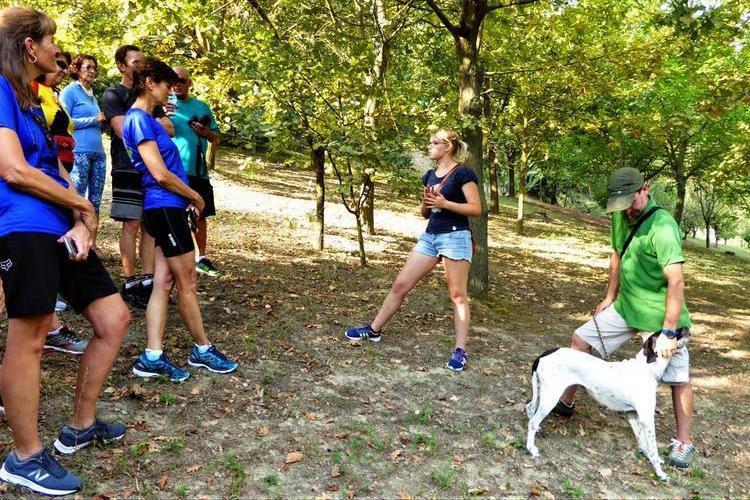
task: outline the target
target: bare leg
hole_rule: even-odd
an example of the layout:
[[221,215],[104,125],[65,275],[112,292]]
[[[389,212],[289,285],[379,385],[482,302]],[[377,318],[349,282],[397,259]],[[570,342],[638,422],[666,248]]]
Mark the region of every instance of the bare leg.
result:
[[456,347],[460,348],[465,350],[466,341],[470,325],[470,310],[467,292],[470,263],[464,260],[455,260],[444,258],[444,266],[450,297],[453,305],[454,317],[454,328],[456,340]]
[[154,274],[155,266],[155,241],[153,237],[149,235],[142,223],[140,224],[141,230],[141,237],[139,249],[141,261],[142,274]]
[[388,295],[384,301],[371,326],[374,331],[380,331],[396,313],[400,307],[406,295],[426,274],[432,270],[439,261],[437,257],[432,257],[416,252],[412,252],[404,267],[396,278]]
[[0,369],[0,385],[6,414],[13,436],[17,456],[22,460],[38,452],[43,448],[38,431],[38,418],[41,368],[40,364],[43,345],[52,320],[53,313],[24,318],[13,318],[8,320],[8,331],[3,363]]
[[96,412],[95,406],[103,385],[109,375],[110,371],[119,351],[120,346],[130,324],[130,312],[119,294],[114,294],[107,297],[97,299],[82,312],[93,326],[94,334],[81,358],[77,379],[73,414],[71,422],[72,427],[79,429],[85,429],[94,423]]
[[676,438],[682,442],[688,444],[692,443],[691,435],[692,431],[693,395],[691,383],[689,383],[671,386],[673,405],[675,414],[677,431]]
[[197,297],[197,273],[195,267],[195,254],[194,251],[179,256],[166,259],[177,286],[178,292],[178,307],[181,318],[196,344],[201,345],[205,345],[209,343],[207,338],[200,308]]
[[[590,345],[580,338],[577,334],[573,333],[571,337],[571,343],[570,348],[586,353],[590,353],[591,349]],[[567,388],[560,399],[567,404],[570,405],[573,403],[576,392],[579,386],[575,385]]]
[[197,225],[198,230],[195,235],[198,251],[199,256],[206,256],[207,236],[207,220],[204,218],[199,218]]
[[134,276],[136,272],[136,254],[135,250],[137,233],[140,225],[140,221],[125,221],[123,224],[119,242],[123,275],[126,277]]
[[155,248],[155,269],[153,287],[146,311],[147,335],[147,348],[154,350],[161,350],[163,345],[162,340],[168,312],[168,307],[169,297],[174,279],[169,267],[160,247]]

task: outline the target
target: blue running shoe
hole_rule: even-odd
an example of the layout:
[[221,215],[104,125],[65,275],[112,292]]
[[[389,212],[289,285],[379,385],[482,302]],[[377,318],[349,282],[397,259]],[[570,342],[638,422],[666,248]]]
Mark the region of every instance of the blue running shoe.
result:
[[203,367],[214,373],[226,374],[234,371],[238,368],[238,363],[230,360],[222,353],[212,345],[205,353],[200,353],[197,346],[193,346],[191,353],[188,359],[188,365],[195,367]]
[[108,424],[97,419],[89,428],[80,430],[67,426],[63,427],[57,439],[53,444],[54,448],[59,454],[70,455],[83,448],[97,441],[101,441],[104,444],[109,444],[120,440],[125,437],[126,430],[124,425],[117,423]]
[[368,339],[372,342],[380,342],[382,336],[382,332],[376,332],[372,329],[371,325],[362,325],[364,326],[350,328],[346,330],[345,335],[348,340],[353,341]]
[[462,371],[465,367],[468,362],[468,356],[465,350],[457,347],[454,351],[450,360],[446,366],[450,369],[454,371]]
[[149,378],[167,376],[173,382],[182,382],[189,378],[189,372],[181,369],[174,365],[169,361],[164,353],[155,361],[148,360],[146,354],[142,353],[132,368],[132,372],[136,375],[143,378]]
[[80,490],[82,486],[82,482],[80,478],[61,467],[50,453],[44,450],[23,461],[19,461],[14,449],[8,454],[4,463],[0,469],[0,480],[27,488],[37,493],[52,496],[60,496],[72,494]]

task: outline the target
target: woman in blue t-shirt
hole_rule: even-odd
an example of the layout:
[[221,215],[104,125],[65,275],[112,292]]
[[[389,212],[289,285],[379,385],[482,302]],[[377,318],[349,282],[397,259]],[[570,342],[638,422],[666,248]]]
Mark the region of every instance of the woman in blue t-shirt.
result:
[[59,48],[54,44],[55,22],[43,13],[23,7],[13,7],[0,10],[0,180],[0,279],[4,288],[8,325],[8,333],[0,376],[0,389],[15,445],[0,469],[0,479],[17,484],[47,495],[71,494],[81,488],[81,479],[62,468],[43,447],[38,432],[41,351],[53,317],[58,290],[77,312],[82,313],[94,327],[94,334],[80,360],[71,423],[62,429],[53,447],[60,453],[71,454],[96,441],[112,442],[124,438],[126,428],[121,424],[107,424],[96,419],[96,402],[130,322],[129,312],[108,274],[94,252],[90,250],[97,219],[91,203],[77,194],[67,173],[58,160],[58,151],[30,82],[42,74],[55,71]]
[[468,276],[472,255],[472,239],[468,217],[481,215],[481,204],[476,175],[471,169],[460,165],[466,155],[466,144],[459,139],[455,131],[448,129],[439,129],[431,137],[428,146],[428,157],[436,163],[436,167],[425,174],[422,179],[424,185],[421,212],[423,217],[429,220],[427,227],[414,248],[405,266],[396,278],[389,293],[372,323],[359,327],[349,328],[344,335],[350,340],[368,339],[374,342],[380,342],[383,328],[400,307],[407,293],[442,260],[454,312],[455,348],[447,365],[449,369],[460,371],[464,369],[468,360],[465,348],[470,322],[470,313],[467,295]]
[[144,192],[144,223],[146,230],[155,240],[155,268],[153,289],[147,307],[147,347],[132,368],[133,373],[144,378],[167,376],[174,382],[181,382],[189,378],[189,373],[172,364],[163,352],[163,336],[169,305],[169,295],[173,284],[177,284],[179,313],[195,344],[188,359],[188,365],[205,368],[216,373],[231,373],[238,366],[208,341],[197,297],[197,275],[195,267],[195,250],[188,218],[198,216],[206,205],[200,195],[188,185],[188,180],[177,148],[164,128],[152,115],[155,107],[167,105],[173,83],[177,80],[177,76],[167,64],[154,58],[146,58],[133,75],[133,93],[138,97],[126,115],[123,127],[123,140],[134,167],[140,173]]

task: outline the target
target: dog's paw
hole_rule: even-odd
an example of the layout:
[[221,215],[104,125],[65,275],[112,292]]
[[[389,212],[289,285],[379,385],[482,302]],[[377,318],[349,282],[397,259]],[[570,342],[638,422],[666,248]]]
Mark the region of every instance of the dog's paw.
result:
[[534,460],[539,459],[540,457],[539,451],[537,447],[532,445],[531,447],[527,446],[527,449]]

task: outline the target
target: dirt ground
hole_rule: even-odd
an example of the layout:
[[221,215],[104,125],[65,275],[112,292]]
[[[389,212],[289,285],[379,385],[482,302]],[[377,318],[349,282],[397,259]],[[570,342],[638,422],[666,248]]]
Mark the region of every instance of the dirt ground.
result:
[[[530,364],[544,349],[566,345],[573,328],[585,321],[605,290],[609,230],[602,221],[546,207],[530,206],[526,237],[513,234],[513,210],[509,206],[490,219],[491,286],[488,300],[472,300],[472,330],[469,342],[470,370],[456,374],[444,368],[453,347],[451,306],[440,268],[416,287],[378,344],[351,345],[343,339],[344,328],[371,320],[424,225],[417,212],[417,201],[378,192],[377,235],[366,239],[370,267],[359,268],[352,218],[332,197],[327,208],[326,251],[312,252],[313,176],[285,167],[249,163],[239,169],[240,157],[223,155],[215,181],[220,214],[210,222],[210,256],[222,271],[221,278],[200,277],[200,299],[210,339],[242,363],[235,374],[223,376],[197,371],[183,384],[136,379],[129,370],[145,341],[144,313],[134,310],[132,327],[100,401],[100,418],[125,421],[129,431],[122,445],[84,450],[60,462],[85,477],[81,498],[290,498],[528,497],[748,497],[750,493],[749,371],[750,345],[750,262],[715,251],[687,249],[686,295],[695,325],[691,346],[697,456],[688,473],[667,468],[673,482],[659,484],[646,460],[636,456],[636,442],[624,417],[602,409],[586,396],[579,397],[577,414],[568,420],[550,415],[536,441],[543,457],[535,463],[524,449],[527,419],[522,404],[530,394]],[[70,416],[76,359],[57,354],[44,355],[40,430],[49,445]],[[186,366],[190,342],[174,307],[167,326],[166,352],[178,365]],[[119,284],[116,222],[103,217],[100,241],[108,267]],[[661,387],[656,421],[659,445],[667,444],[674,428],[669,390]],[[13,444],[5,421],[0,424],[0,450]],[[85,323],[69,312],[62,318],[87,335]],[[22,490],[2,485],[0,497],[28,496]],[[619,359],[633,355],[639,346],[633,342],[617,352]]]

